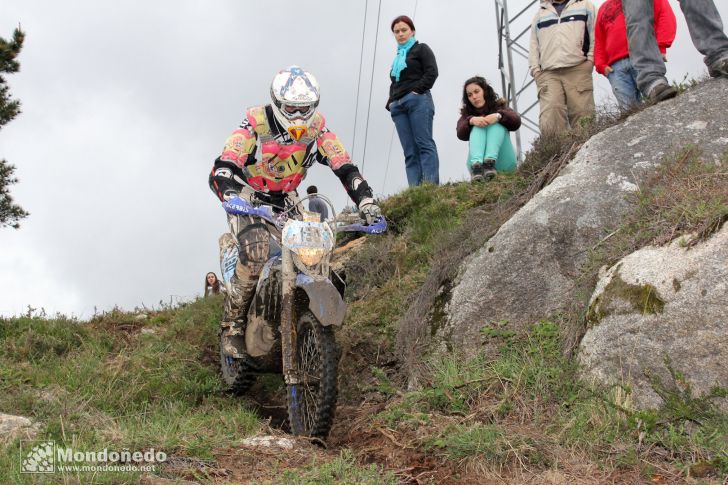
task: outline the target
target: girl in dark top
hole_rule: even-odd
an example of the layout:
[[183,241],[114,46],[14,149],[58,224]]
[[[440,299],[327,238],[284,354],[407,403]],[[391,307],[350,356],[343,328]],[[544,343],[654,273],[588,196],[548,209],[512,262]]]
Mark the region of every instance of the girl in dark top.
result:
[[517,158],[510,140],[509,132],[517,130],[521,124],[520,116],[514,111],[507,107],[505,100],[499,99],[494,90],[482,76],[475,76],[465,82],[463,89],[461,116],[457,123],[457,137],[464,141],[469,141],[469,153],[467,163],[473,181],[487,180],[494,177],[497,171],[511,172],[516,169]]
[[399,16],[392,21],[391,29],[398,44],[397,53],[393,62],[390,74],[391,83],[389,97],[386,107],[391,113],[405,156],[405,166],[409,186],[416,186],[425,182],[439,184],[439,160],[436,146],[432,134],[433,128],[434,106],[430,91],[438,75],[438,70],[434,54],[426,44],[420,43],[415,39],[415,26],[408,16]]
[[208,272],[205,278],[205,285],[204,298],[211,294],[219,294],[221,290],[220,282],[214,272]]

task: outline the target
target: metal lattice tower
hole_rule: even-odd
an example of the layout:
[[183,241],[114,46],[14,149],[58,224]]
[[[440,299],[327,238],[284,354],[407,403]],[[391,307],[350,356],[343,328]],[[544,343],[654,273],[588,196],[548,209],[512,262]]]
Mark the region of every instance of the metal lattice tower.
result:
[[[536,96],[531,95],[535,100],[525,109],[519,111],[518,104],[520,97],[535,82],[528,74],[528,49],[518,42],[531,30],[530,19],[520,19],[519,25],[523,25],[525,20],[526,27],[516,36],[512,38],[511,31],[520,17],[540,0],[527,0],[528,4],[513,17],[509,16],[508,6],[509,0],[494,0],[495,4],[499,51],[498,66],[501,73],[502,92],[514,111],[518,112],[521,116],[523,126],[538,134],[539,130],[538,123],[533,121],[527,114],[539,104]],[[520,131],[516,131],[516,148],[518,159],[522,161],[522,149]],[[525,72],[523,81],[519,84],[515,74],[516,70]],[[514,62],[514,53],[521,57],[516,59],[519,63]],[[522,3],[524,0],[517,0],[512,3]]]

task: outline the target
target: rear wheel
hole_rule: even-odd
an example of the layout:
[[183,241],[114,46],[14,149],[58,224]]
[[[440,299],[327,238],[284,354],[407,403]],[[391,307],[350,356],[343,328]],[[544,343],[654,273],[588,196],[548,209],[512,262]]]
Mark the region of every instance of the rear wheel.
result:
[[324,438],[329,434],[335,412],[337,393],[337,350],[332,327],[323,327],[311,312],[305,312],[299,319],[297,327],[297,343],[296,356],[300,378],[300,383],[287,386],[287,394],[289,418],[292,434]]
[[252,362],[250,357],[246,355],[242,358],[231,357],[223,352],[222,339],[222,328],[219,333],[220,363],[222,377],[225,391],[238,395],[244,394],[256,381],[255,366]]

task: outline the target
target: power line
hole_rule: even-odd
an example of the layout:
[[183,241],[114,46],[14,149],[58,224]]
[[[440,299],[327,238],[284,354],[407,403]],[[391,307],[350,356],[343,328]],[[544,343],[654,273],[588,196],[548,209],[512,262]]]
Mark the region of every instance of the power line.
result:
[[382,0],[379,0],[377,16],[377,20],[374,44],[374,50],[370,80],[370,88],[366,122],[364,140],[364,149],[362,159],[362,176],[364,173],[364,167],[366,159],[366,152],[368,137],[368,131],[371,108],[372,95],[373,89],[373,79],[374,75],[377,50],[377,44],[380,21]]
[[391,151],[393,143],[394,133],[394,128],[393,126],[391,133],[389,147],[387,153],[387,160],[384,177],[382,189],[384,193],[386,189],[386,184],[388,175],[388,171],[390,163],[391,157]]
[[358,110],[361,80],[363,61],[364,45],[367,20],[368,6],[369,0],[365,0],[365,10],[361,41],[360,62],[357,87],[355,99],[356,99],[354,120],[353,125],[353,138],[351,152],[353,157],[355,152],[357,129]]
[[[528,128],[538,134],[537,124],[528,117],[527,113],[538,104],[538,100],[526,109],[519,109],[520,96],[535,80],[526,81],[528,70],[520,87],[515,77],[515,53],[528,62],[528,49],[518,41],[531,30],[530,24],[513,38],[511,28],[516,20],[529,10],[539,0],[532,0],[514,16],[510,16],[508,6],[508,0],[494,0],[496,12],[498,43],[498,67],[501,74],[501,80],[503,91],[503,95],[509,102],[512,108],[520,114],[524,127]],[[523,158],[521,142],[521,130],[515,131],[517,157],[519,161]]]

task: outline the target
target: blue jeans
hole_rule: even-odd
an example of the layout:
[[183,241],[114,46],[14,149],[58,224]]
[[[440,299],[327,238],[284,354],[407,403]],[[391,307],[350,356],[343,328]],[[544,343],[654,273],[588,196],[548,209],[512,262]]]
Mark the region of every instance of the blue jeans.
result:
[[433,128],[434,104],[430,92],[428,91],[423,94],[409,93],[403,97],[390,103],[389,107],[405,156],[405,166],[409,186],[416,186],[425,182],[439,184],[439,161],[436,144],[433,139]]
[[620,109],[627,110],[640,102],[640,92],[637,86],[637,73],[630,61],[629,57],[618,60],[611,65],[612,71],[607,77],[609,81],[614,95],[618,102]]
[[[627,27],[630,59],[637,72],[637,83],[641,92],[647,95],[654,86],[667,82],[665,77],[666,69],[659,50],[654,31],[654,0],[623,0],[622,5]],[[698,51],[703,54],[705,64],[709,67],[728,57],[728,38],[724,32],[722,22],[713,0],[679,0],[693,42]]]

